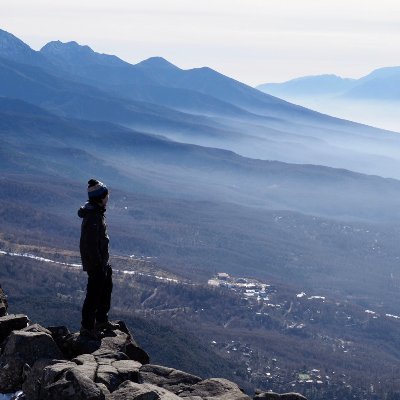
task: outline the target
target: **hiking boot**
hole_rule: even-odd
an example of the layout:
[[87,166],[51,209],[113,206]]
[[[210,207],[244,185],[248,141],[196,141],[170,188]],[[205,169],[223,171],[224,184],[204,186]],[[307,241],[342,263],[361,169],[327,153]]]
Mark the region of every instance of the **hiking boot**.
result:
[[99,331],[109,330],[113,331],[114,330],[120,329],[119,324],[110,322],[111,321],[108,321],[104,322],[96,322],[95,325],[95,329]]
[[96,330],[94,329],[86,329],[88,328],[81,327],[80,332],[80,336],[83,336],[91,339],[98,340],[100,338]]

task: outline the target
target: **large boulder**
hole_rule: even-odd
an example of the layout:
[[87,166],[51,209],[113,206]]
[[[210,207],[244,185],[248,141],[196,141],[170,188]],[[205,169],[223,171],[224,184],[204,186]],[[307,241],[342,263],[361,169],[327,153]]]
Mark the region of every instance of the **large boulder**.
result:
[[140,381],[144,383],[150,383],[164,388],[178,395],[188,389],[195,384],[201,382],[202,378],[179,370],[157,365],[147,364],[149,365],[143,365],[140,369]]
[[8,337],[5,343],[2,354],[0,357],[0,392],[14,392],[20,389],[26,374],[25,371],[34,365],[35,362],[40,359],[62,359],[63,355],[55,343],[51,336],[46,333],[42,332],[13,331]]
[[107,400],[173,400],[182,400],[180,397],[164,389],[154,385],[145,383],[143,384],[139,384],[132,382],[127,381],[120,385],[119,388],[110,395]]
[[204,380],[192,386],[183,392],[179,394],[180,397],[187,398],[192,400],[197,397],[206,400],[250,400],[250,397],[241,391],[237,384],[228,380],[221,378],[213,378]]
[[17,331],[13,331],[9,336],[5,344],[2,356],[12,356],[21,357],[27,364],[32,365],[37,360],[41,358],[63,359],[63,355],[51,336],[47,333],[41,332]]
[[9,336],[12,331],[16,330],[20,330],[28,326],[29,320],[27,316],[22,314],[11,314],[4,316],[0,317],[0,344]]
[[7,297],[0,285],[0,317],[7,315],[8,306]]

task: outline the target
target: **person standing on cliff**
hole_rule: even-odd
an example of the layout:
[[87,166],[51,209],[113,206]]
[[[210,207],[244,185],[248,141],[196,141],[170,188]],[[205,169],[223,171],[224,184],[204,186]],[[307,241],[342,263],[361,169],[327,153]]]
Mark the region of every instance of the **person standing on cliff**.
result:
[[78,210],[78,216],[82,219],[80,243],[80,251],[83,269],[88,275],[88,279],[86,295],[82,309],[82,317],[80,333],[81,335],[93,338],[98,338],[98,332],[104,330],[118,328],[108,320],[108,314],[111,304],[111,295],[113,286],[112,279],[112,269],[109,263],[109,238],[105,218],[106,206],[109,199],[109,192],[105,184],[95,179],[88,180],[88,202]]

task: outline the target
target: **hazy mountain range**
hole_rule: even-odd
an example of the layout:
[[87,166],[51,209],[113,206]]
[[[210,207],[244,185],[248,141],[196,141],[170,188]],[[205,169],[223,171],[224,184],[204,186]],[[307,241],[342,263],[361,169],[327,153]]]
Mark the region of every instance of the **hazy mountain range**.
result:
[[259,90],[289,101],[309,107],[322,112],[326,112],[346,118],[357,120],[400,131],[400,124],[397,113],[400,101],[400,66],[378,68],[360,79],[344,78],[331,74],[301,77],[280,83],[267,83],[256,86]]
[[144,132],[161,134],[178,141],[228,149],[248,157],[289,162],[315,164],[351,169],[355,171],[394,177],[398,177],[399,161],[397,147],[399,143],[397,135],[316,113],[270,96],[207,68],[182,70],[161,58],[154,58],[132,65],[112,56],[95,53],[88,47],[73,43],[50,42],[37,53],[5,31],[1,33],[0,72],[1,86],[0,95],[30,102],[60,116],[115,122]]
[[[80,221],[76,214],[78,207],[86,200],[86,181],[94,176],[109,185],[111,195],[107,214],[112,256],[123,265],[131,258],[156,261],[150,268],[169,270],[173,276],[204,283],[218,271],[265,280],[272,288],[277,284],[292,295],[279,302],[279,322],[271,331],[269,303],[261,308],[267,333],[259,329],[258,314],[240,322],[233,334],[254,341],[254,355],[262,348],[272,360],[275,356],[265,344],[273,335],[275,350],[290,342],[296,350],[305,339],[286,342],[296,329],[286,326],[286,319],[298,323],[298,314],[313,326],[310,336],[328,355],[359,337],[368,342],[379,335],[381,341],[368,348],[379,349],[379,343],[390,342],[380,364],[390,355],[396,364],[400,356],[391,352],[397,345],[397,336],[386,328],[398,323],[400,212],[400,140],[398,133],[379,129],[322,114],[264,93],[206,67],[184,70],[157,56],[133,65],[111,55],[100,54],[75,42],[50,42],[37,52],[10,33],[0,30],[0,250],[15,254],[34,249],[34,254],[62,261],[71,256],[78,258]],[[356,90],[356,81],[323,76],[313,88],[314,95],[329,96]],[[195,314],[203,307],[196,297],[207,298],[210,290],[191,293],[191,285],[182,284],[175,290],[179,293],[187,286],[188,294],[178,305],[185,309],[188,299],[198,305],[191,324],[186,313],[187,328],[175,323],[179,341],[206,313]],[[53,298],[61,289],[46,278],[45,268],[35,279],[54,316],[66,304]],[[343,371],[356,380],[364,357],[356,345],[353,351],[338,358]],[[166,289],[146,288],[138,298],[140,305],[149,299],[158,307],[170,307]],[[307,303],[297,315],[291,303],[298,307],[303,290],[318,297],[330,296],[321,313],[319,305],[312,314]],[[15,269],[27,263],[1,256],[2,278],[14,287]],[[307,363],[307,370],[314,369],[314,354],[305,349],[296,364]],[[350,325],[348,313],[340,313],[344,304],[347,308],[357,310],[357,326]],[[232,315],[241,315],[247,307],[239,296],[237,309],[232,305]],[[286,361],[278,366],[292,365],[292,355],[286,353],[278,356]],[[363,310],[377,310],[388,318],[377,319]],[[342,321],[339,328],[331,321],[334,314]],[[218,331],[226,340],[226,326],[219,326]],[[121,307],[131,302],[120,293]],[[311,79],[296,85],[304,89],[310,85]],[[344,360],[352,355],[357,352],[350,366]],[[63,284],[66,295],[71,296],[69,285]],[[71,276],[66,270],[62,280],[70,281]],[[60,284],[59,274],[53,271],[54,279]],[[54,285],[54,290],[47,292],[46,285]],[[75,318],[80,313],[74,304]]]
[[[326,253],[337,254],[341,241],[322,243],[316,239],[304,241],[302,249],[294,251],[305,232],[304,226],[313,225],[316,218],[331,218],[350,224],[352,235],[356,235],[355,221],[392,224],[400,219],[398,203],[400,184],[397,180],[361,174],[365,172],[397,177],[399,169],[398,134],[334,118],[277,99],[207,68],[183,70],[160,58],[153,58],[132,66],[114,56],[100,54],[76,43],[51,42],[38,52],[3,30],[0,36],[0,161],[4,182],[2,206],[15,212],[2,214],[11,230],[31,241],[51,233],[58,242],[64,235],[67,247],[75,232],[67,217],[74,214],[88,177],[95,176],[109,183],[113,190],[117,207],[111,217],[119,240],[115,245],[120,252],[156,252],[176,268],[194,268],[191,277],[201,270],[203,275],[232,259],[230,270],[238,271],[241,267],[280,279],[293,268],[297,268],[299,257],[301,266],[292,277],[295,281],[308,261],[317,268],[323,261],[321,245]],[[275,211],[301,213],[306,222],[293,225],[292,243],[288,238],[289,227],[281,231],[270,216]],[[368,244],[364,258],[344,252],[342,256],[357,270],[366,263],[373,266]],[[385,252],[385,268],[391,271],[391,261],[398,253],[390,246]],[[315,233],[327,223],[339,238],[348,234],[332,222],[321,222]],[[187,232],[195,236],[182,251],[176,243],[187,240]],[[143,222],[140,236],[130,229],[139,221]],[[194,239],[202,233],[220,243]],[[214,210],[212,228],[208,223],[207,209]],[[26,218],[32,228],[21,229],[21,224]],[[266,243],[276,240],[275,249],[265,247]],[[233,232],[237,240],[227,239],[227,232]],[[242,247],[240,254],[232,257],[237,247]],[[191,215],[195,218],[197,228],[193,230]],[[152,212],[144,204],[154,204]],[[135,204],[141,210],[130,211]],[[36,225],[30,220],[36,215]],[[287,163],[294,160],[302,164]]]

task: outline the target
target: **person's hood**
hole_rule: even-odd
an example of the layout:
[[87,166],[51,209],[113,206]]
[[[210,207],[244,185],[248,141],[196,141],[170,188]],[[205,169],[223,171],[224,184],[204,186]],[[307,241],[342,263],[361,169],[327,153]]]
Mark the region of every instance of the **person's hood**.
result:
[[80,218],[84,218],[85,217],[91,213],[99,213],[104,214],[105,210],[105,208],[98,205],[94,203],[88,202],[86,202],[85,205],[80,207],[78,211],[78,215]]

